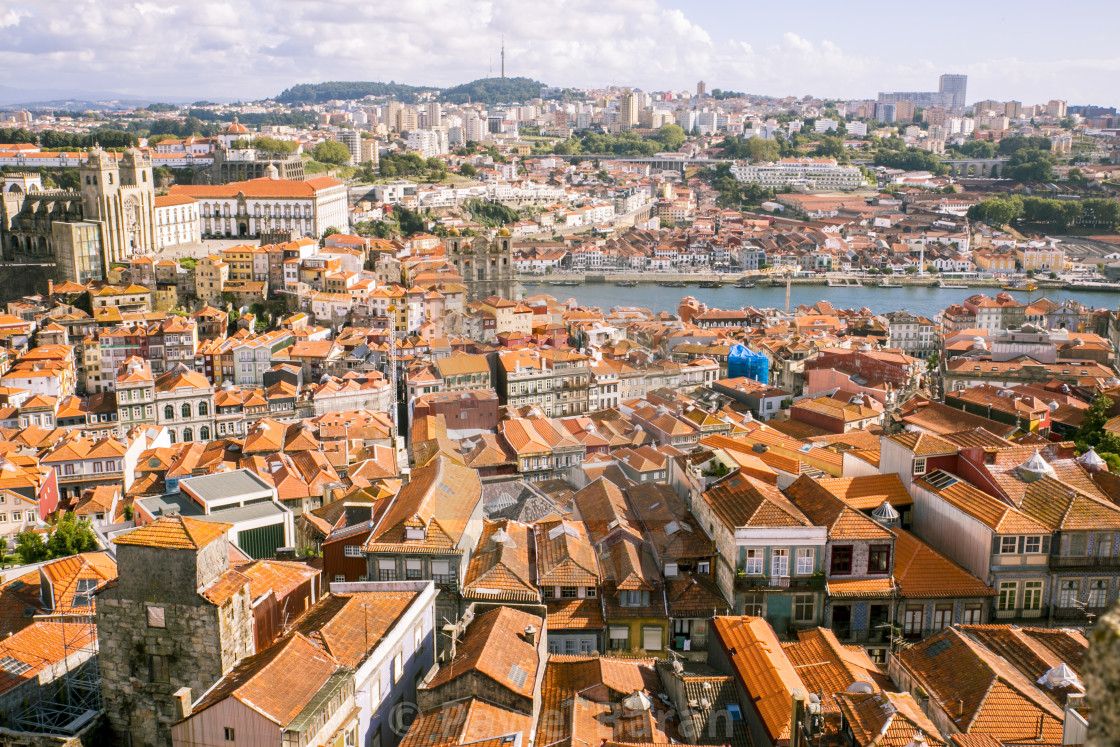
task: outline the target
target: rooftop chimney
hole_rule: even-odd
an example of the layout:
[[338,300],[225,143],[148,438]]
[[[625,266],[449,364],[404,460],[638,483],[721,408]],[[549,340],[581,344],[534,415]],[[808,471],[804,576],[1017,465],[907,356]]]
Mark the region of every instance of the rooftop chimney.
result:
[[173,694],[176,704],[178,720],[182,720],[192,715],[192,706],[191,689],[188,687],[181,687]]
[[523,634],[524,639],[531,645],[535,647],[537,644],[537,630],[535,626],[529,625],[524,629]]

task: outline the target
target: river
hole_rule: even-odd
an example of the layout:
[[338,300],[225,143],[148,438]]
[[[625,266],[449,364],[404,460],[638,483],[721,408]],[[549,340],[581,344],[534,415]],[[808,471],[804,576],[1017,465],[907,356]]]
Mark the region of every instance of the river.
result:
[[[654,312],[667,311],[675,314],[682,296],[691,296],[713,308],[734,309],[749,306],[760,308],[783,308],[785,303],[785,288],[759,284],[755,289],[742,289],[727,285],[721,288],[700,288],[694,285],[683,288],[669,288],[647,284],[634,287],[618,287],[610,283],[588,283],[572,287],[551,286],[546,283],[524,288],[526,296],[546,294],[561,300],[575,298],[581,305],[599,307],[606,311],[615,306],[635,306],[649,309]],[[994,288],[948,289],[932,287],[838,287],[793,285],[791,291],[791,308],[827,299],[834,307],[846,309],[867,308],[878,314],[902,310],[932,319],[945,308],[977,293],[993,295],[1002,291]],[[1120,305],[1120,294],[1088,291],[1051,290],[1046,295],[1056,301],[1072,299],[1088,306],[1115,309]],[[1043,295],[1039,290],[1031,293],[1012,291],[1013,295],[1022,302],[1038,300]]]

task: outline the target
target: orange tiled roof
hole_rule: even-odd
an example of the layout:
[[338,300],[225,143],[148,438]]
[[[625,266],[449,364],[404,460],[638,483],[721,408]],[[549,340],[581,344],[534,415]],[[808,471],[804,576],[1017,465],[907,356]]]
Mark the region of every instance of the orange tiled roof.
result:
[[894,579],[902,598],[966,597],[980,597],[991,596],[995,592],[982,581],[910,533],[900,528],[894,528],[890,530],[895,536]]
[[791,714],[790,703],[794,691],[808,692],[796,669],[784,653],[773,629],[762,617],[741,616],[737,617],[715,617],[713,623],[714,633],[718,639],[748,697],[753,700],[769,736],[774,742],[789,739]]
[[530,626],[538,637],[542,633],[544,620],[517,608],[503,606],[495,608],[475,617],[468,627],[457,647],[455,659],[440,668],[424,687],[432,691],[471,671],[477,671],[492,680],[498,685],[524,697],[532,697],[539,674],[539,654],[536,645],[525,638],[525,632]]
[[165,548],[198,550],[208,545],[216,539],[225,535],[232,525],[218,522],[209,522],[181,516],[159,517],[155,522],[139,527],[114,539],[114,544]]

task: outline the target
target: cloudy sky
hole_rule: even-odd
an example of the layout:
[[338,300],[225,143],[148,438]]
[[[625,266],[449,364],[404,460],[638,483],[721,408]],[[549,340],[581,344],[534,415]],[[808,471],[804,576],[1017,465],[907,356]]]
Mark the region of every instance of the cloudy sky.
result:
[[497,73],[499,44],[504,33],[508,75],[525,75],[553,85],[594,87],[615,84],[654,90],[692,88],[700,78],[712,86],[761,94],[873,97],[878,90],[935,90],[938,73],[957,72],[969,74],[968,101],[989,98],[1034,103],[1060,97],[1074,104],[1120,105],[1120,51],[1111,38],[1120,19],[1115,0],[1088,0],[1077,4],[1073,24],[1051,34],[1062,6],[1031,0],[1016,3],[919,4],[892,2],[877,4],[813,0],[798,2],[642,0],[394,0],[0,0],[0,73],[6,86],[39,91],[116,91],[142,97],[252,99],[274,95],[293,83],[329,80],[373,80],[447,86]]

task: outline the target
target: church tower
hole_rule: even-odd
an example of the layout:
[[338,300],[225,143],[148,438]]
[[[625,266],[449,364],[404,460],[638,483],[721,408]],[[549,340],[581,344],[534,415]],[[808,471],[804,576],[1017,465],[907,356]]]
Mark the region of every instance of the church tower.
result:
[[135,186],[154,191],[153,175],[151,161],[149,156],[136,148],[129,148],[121,158],[120,168],[121,184],[127,186]]
[[118,165],[112,155],[95,145],[89,152],[87,159],[80,167],[81,191],[84,215],[87,220],[106,221],[110,219],[110,204],[117,195],[120,187],[120,173]]

